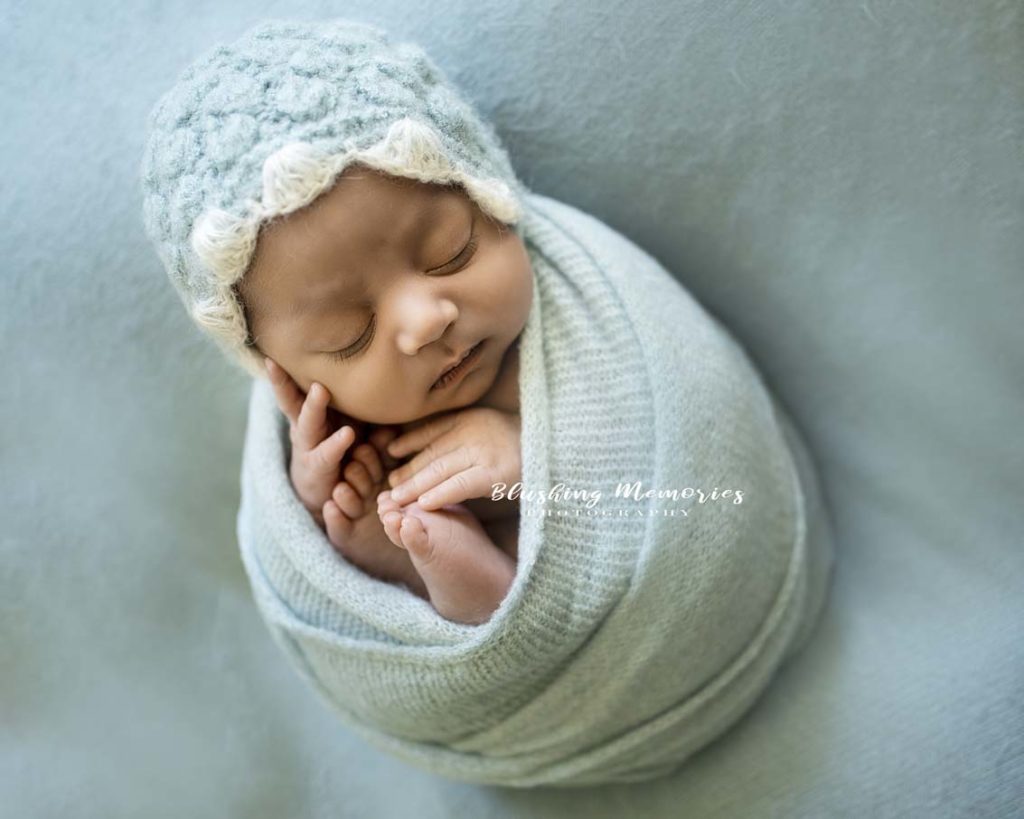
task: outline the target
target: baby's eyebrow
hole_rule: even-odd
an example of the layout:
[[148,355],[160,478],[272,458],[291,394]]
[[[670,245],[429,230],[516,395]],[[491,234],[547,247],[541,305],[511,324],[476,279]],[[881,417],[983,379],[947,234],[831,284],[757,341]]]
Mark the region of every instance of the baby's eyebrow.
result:
[[420,247],[429,236],[432,230],[436,230],[438,225],[444,221],[444,215],[454,213],[454,208],[442,196],[447,192],[444,188],[433,186],[429,202],[421,211],[419,217],[415,222],[417,229],[412,233],[418,237]]

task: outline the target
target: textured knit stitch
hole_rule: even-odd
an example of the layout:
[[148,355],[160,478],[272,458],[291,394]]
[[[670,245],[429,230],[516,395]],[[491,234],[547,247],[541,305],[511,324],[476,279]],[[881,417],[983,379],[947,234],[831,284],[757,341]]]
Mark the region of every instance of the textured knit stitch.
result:
[[[777,668],[809,635],[825,595],[832,547],[814,475],[801,443],[740,348],[655,260],[604,224],[566,205],[531,193],[525,200],[523,232],[535,275],[535,297],[519,347],[524,489],[543,492],[556,485],[601,491],[610,517],[524,514],[532,505],[521,500],[517,574],[510,591],[490,620],[478,627],[450,622],[406,589],[367,576],[338,555],[298,501],[287,479],[288,431],[267,383],[254,384],[244,454],[238,536],[258,607],[277,640],[306,678],[350,726],[373,744],[430,771],[461,780],[515,786],[578,785],[647,779],[667,773],[741,717],[768,684]],[[614,498],[616,484],[641,480],[644,489],[735,488],[745,491],[743,504]],[[667,517],[659,511],[688,509],[689,517]]]

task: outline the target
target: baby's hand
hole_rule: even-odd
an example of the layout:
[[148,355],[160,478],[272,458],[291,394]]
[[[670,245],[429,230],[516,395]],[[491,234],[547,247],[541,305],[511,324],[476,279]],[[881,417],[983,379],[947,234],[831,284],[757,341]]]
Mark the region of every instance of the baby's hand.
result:
[[400,436],[388,445],[387,452],[394,457],[403,457],[412,452],[418,453],[411,461],[390,473],[388,478],[394,500],[401,504],[416,501],[424,510],[435,510],[449,504],[458,504],[473,498],[491,497],[493,483],[512,484],[522,479],[520,416],[485,407],[474,407],[445,414]]
[[353,461],[344,468],[344,480],[335,486],[331,499],[324,506],[326,530],[330,542],[344,558],[368,574],[388,582],[398,581],[406,584],[410,590],[422,597],[428,598],[427,588],[405,547],[396,548],[386,531],[378,509],[379,497],[386,493],[385,469],[395,463],[382,452],[397,432],[389,427],[378,427],[370,436],[370,442],[355,448]]
[[340,478],[342,458],[357,438],[356,422],[328,407],[329,393],[323,385],[314,382],[307,396],[286,371],[268,357],[265,362],[278,405],[290,424],[291,456],[289,470],[290,479],[298,497],[320,526],[324,526],[323,510]]
[[267,367],[279,406],[289,420],[292,449],[289,474],[297,495],[326,534],[331,544],[342,556],[365,572],[385,581],[405,582],[414,593],[425,596],[426,590],[407,553],[391,544],[376,513],[376,496],[385,488],[384,471],[398,463],[382,452],[398,431],[391,427],[376,427],[369,434],[368,441],[356,446],[343,469],[342,459],[359,434],[365,434],[371,426],[346,417],[328,406],[329,393],[322,385],[314,383],[307,396],[280,366],[268,359]]

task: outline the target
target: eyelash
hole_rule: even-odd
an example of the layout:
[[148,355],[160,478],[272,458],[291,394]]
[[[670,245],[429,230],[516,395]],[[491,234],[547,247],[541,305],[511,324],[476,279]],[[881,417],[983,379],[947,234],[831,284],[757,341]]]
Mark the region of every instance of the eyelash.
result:
[[[361,352],[372,342],[376,325],[376,315],[371,321],[370,335],[366,342],[360,346],[358,340],[355,344],[341,350],[328,353],[329,358],[333,360],[342,360],[353,357]],[[441,268],[452,264],[465,257],[464,261],[455,268],[451,273],[459,272],[470,261],[475,254],[478,245],[477,234],[473,232],[469,241],[460,253]]]

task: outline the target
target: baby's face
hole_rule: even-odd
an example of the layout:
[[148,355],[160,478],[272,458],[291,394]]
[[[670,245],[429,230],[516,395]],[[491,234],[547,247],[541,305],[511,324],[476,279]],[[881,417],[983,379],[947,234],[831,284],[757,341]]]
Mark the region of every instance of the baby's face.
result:
[[[526,248],[512,229],[488,217],[460,188],[448,188],[379,173],[361,166],[348,166],[331,189],[304,208],[262,226],[252,264],[238,287],[251,332],[259,351],[277,361],[306,393],[315,380],[329,390],[333,408],[358,420],[376,424],[401,424],[477,402],[493,385],[506,352],[525,326],[532,300],[532,271]],[[484,343],[460,378],[439,388],[438,376],[480,340]]]

